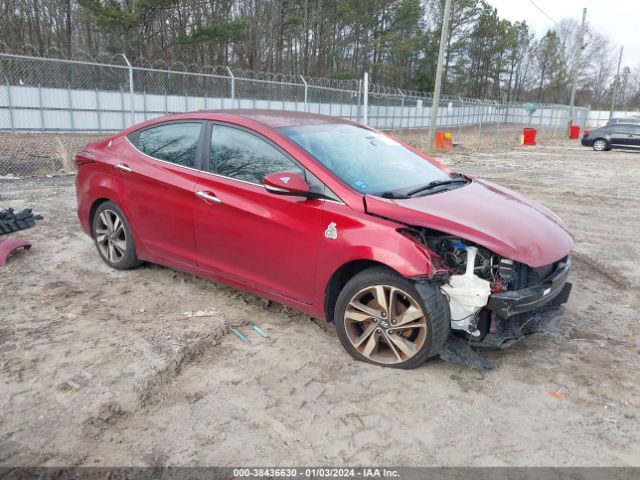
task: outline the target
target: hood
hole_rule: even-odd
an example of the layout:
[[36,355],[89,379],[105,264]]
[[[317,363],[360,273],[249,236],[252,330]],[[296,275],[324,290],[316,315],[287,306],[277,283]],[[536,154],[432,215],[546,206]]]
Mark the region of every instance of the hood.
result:
[[465,186],[439,193],[407,199],[386,199],[369,196],[365,197],[366,209],[369,213],[410,225],[432,229],[444,233],[457,236],[480,245],[499,255],[537,268],[555,262],[569,254],[574,244],[573,238],[566,226],[558,216],[541,205],[515,192],[487,181],[474,179]]

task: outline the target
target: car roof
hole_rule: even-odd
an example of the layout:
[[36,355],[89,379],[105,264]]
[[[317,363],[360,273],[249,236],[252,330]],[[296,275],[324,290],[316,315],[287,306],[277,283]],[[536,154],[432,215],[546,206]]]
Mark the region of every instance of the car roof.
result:
[[246,118],[260,123],[271,128],[276,128],[292,126],[322,124],[354,124],[354,122],[343,118],[304,112],[251,109],[226,109],[224,110],[208,110],[205,112],[215,114],[219,118],[231,116]]

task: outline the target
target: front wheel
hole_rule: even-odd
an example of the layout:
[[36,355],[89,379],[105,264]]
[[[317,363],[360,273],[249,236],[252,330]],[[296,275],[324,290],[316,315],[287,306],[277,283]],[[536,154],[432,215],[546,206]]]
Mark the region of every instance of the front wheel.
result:
[[375,267],[366,270],[353,277],[342,290],[336,303],[334,316],[338,336],[344,348],[356,359],[377,365],[396,368],[409,369],[417,367],[430,357],[437,355],[450,333],[448,309],[445,299],[436,287],[426,284],[417,285],[384,267]]
[[608,142],[604,139],[596,139],[593,144],[593,149],[596,151],[603,151],[608,150]]

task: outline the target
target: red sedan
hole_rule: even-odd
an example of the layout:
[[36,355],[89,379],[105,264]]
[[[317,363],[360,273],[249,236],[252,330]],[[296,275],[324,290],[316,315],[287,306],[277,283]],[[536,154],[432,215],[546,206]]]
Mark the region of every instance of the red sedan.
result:
[[476,346],[501,346],[522,338],[561,311],[572,286],[567,281],[573,239],[564,223],[552,212],[518,194],[494,184],[459,174],[386,134],[344,119],[303,113],[249,110],[200,111],[163,117],[142,123],[87,147],[76,156],[78,215],[84,231],[93,238],[100,256],[111,267],[122,270],[135,267],[145,260],[236,286],[335,323],[339,339],[347,351],[357,359],[384,366],[412,368],[438,353],[451,334],[460,335]]

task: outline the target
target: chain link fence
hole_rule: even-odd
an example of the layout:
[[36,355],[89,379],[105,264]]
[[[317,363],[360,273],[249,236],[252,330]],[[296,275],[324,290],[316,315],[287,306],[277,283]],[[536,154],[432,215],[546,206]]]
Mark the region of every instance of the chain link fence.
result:
[[588,122],[586,126],[589,128],[595,128],[600,127],[606,125],[610,118],[617,118],[622,119],[631,117],[636,119],[640,118],[640,110],[634,111],[614,111],[612,116],[610,111],[593,110],[589,112]]
[[[102,56],[94,59],[85,55],[71,59],[0,52],[0,177],[50,174],[73,169],[72,155],[88,143],[134,124],[163,115],[205,109],[250,108],[309,112],[342,117],[361,122],[366,118],[369,125],[386,130],[423,130],[426,139],[432,101],[430,95],[371,84],[364,88],[362,81],[321,79],[250,72],[221,67],[155,63],[139,58],[133,65],[122,55]],[[436,128],[451,131],[454,143],[470,148],[518,144],[523,127],[537,127],[539,140],[565,136],[569,120],[569,107],[561,105],[537,105],[534,112],[522,104],[506,104],[469,98],[444,96],[439,106]],[[575,122],[584,128],[590,111],[585,108],[575,108]]]

